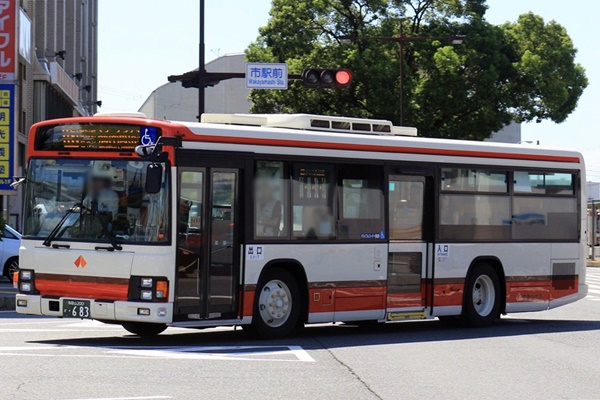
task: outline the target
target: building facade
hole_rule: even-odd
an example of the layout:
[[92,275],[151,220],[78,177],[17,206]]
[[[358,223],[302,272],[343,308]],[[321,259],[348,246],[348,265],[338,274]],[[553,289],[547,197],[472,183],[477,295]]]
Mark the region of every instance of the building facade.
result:
[[33,123],[49,119],[93,114],[97,108],[97,54],[98,0],[0,0],[0,208],[9,224],[19,229],[21,224],[22,195],[20,190],[14,190],[9,186],[13,176],[22,176],[25,172],[26,148],[28,131]]
[[[153,91],[138,110],[152,118],[165,119],[179,121],[197,121],[198,109],[198,89],[185,89],[180,82],[164,84]],[[249,99],[249,89],[245,88],[245,79],[228,79],[212,87],[207,87],[205,91],[206,113],[248,113],[251,105]],[[245,72],[245,53],[240,53],[223,55],[207,63],[205,68],[209,72]]]

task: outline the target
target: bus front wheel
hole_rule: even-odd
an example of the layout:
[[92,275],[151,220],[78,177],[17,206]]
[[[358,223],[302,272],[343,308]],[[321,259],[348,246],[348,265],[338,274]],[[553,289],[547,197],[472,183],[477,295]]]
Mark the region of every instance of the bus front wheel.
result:
[[498,275],[492,266],[488,264],[479,264],[474,267],[466,282],[462,317],[467,325],[475,327],[482,327],[491,325],[496,321],[500,314],[500,299],[501,293]]
[[135,335],[144,337],[157,335],[163,332],[167,327],[165,324],[146,323],[134,322],[129,322],[125,323],[122,323],[123,328],[129,332]]
[[291,273],[283,269],[276,268],[267,272],[259,284],[256,292],[253,313],[252,324],[244,327],[251,335],[263,339],[276,339],[285,337],[291,334],[294,330],[300,326],[300,318],[301,300],[299,287]]

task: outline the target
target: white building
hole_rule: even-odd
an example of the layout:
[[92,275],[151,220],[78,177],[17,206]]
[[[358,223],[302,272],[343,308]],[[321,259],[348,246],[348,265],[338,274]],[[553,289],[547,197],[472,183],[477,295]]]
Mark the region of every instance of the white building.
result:
[[522,141],[521,137],[521,124],[513,122],[503,128],[499,131],[492,134],[492,136],[486,141],[492,142],[515,143],[519,143]]
[[[198,89],[184,88],[180,82],[163,84],[152,92],[138,110],[151,118],[155,118],[182,121],[197,121],[198,109]],[[249,89],[245,89],[245,79],[230,79],[221,82],[213,87],[205,88],[205,113],[248,113],[251,104],[249,100]],[[240,53],[224,55],[207,63],[205,68],[209,72],[245,72],[245,53]]]

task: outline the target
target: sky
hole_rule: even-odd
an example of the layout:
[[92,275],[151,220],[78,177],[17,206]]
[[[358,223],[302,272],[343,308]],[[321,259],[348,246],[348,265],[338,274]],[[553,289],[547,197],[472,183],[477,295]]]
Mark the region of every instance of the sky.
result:
[[[180,74],[196,68],[198,64],[199,0],[101,0],[99,4],[99,92],[98,99],[103,101],[102,111],[136,111],[153,90],[167,82],[167,75]],[[487,21],[496,24],[516,20],[520,14],[531,11],[543,17],[546,21],[555,20],[566,28],[578,51],[576,60],[586,68],[589,85],[580,99],[577,109],[561,125],[549,121],[522,124],[522,140],[527,141],[539,141],[541,145],[577,150],[584,153],[589,180],[600,181],[600,138],[595,123],[600,115],[600,58],[600,45],[591,28],[598,23],[597,16],[600,12],[600,1],[575,0],[568,7],[563,0],[488,0]],[[258,35],[258,27],[266,25],[269,16],[271,0],[205,0],[205,23],[206,61],[212,60],[220,55],[243,52]]]

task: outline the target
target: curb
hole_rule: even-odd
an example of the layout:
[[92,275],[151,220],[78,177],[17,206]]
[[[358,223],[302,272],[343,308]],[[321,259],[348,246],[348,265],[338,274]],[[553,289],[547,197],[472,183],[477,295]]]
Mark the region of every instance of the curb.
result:
[[0,295],[0,311],[14,311],[15,309],[15,295]]

